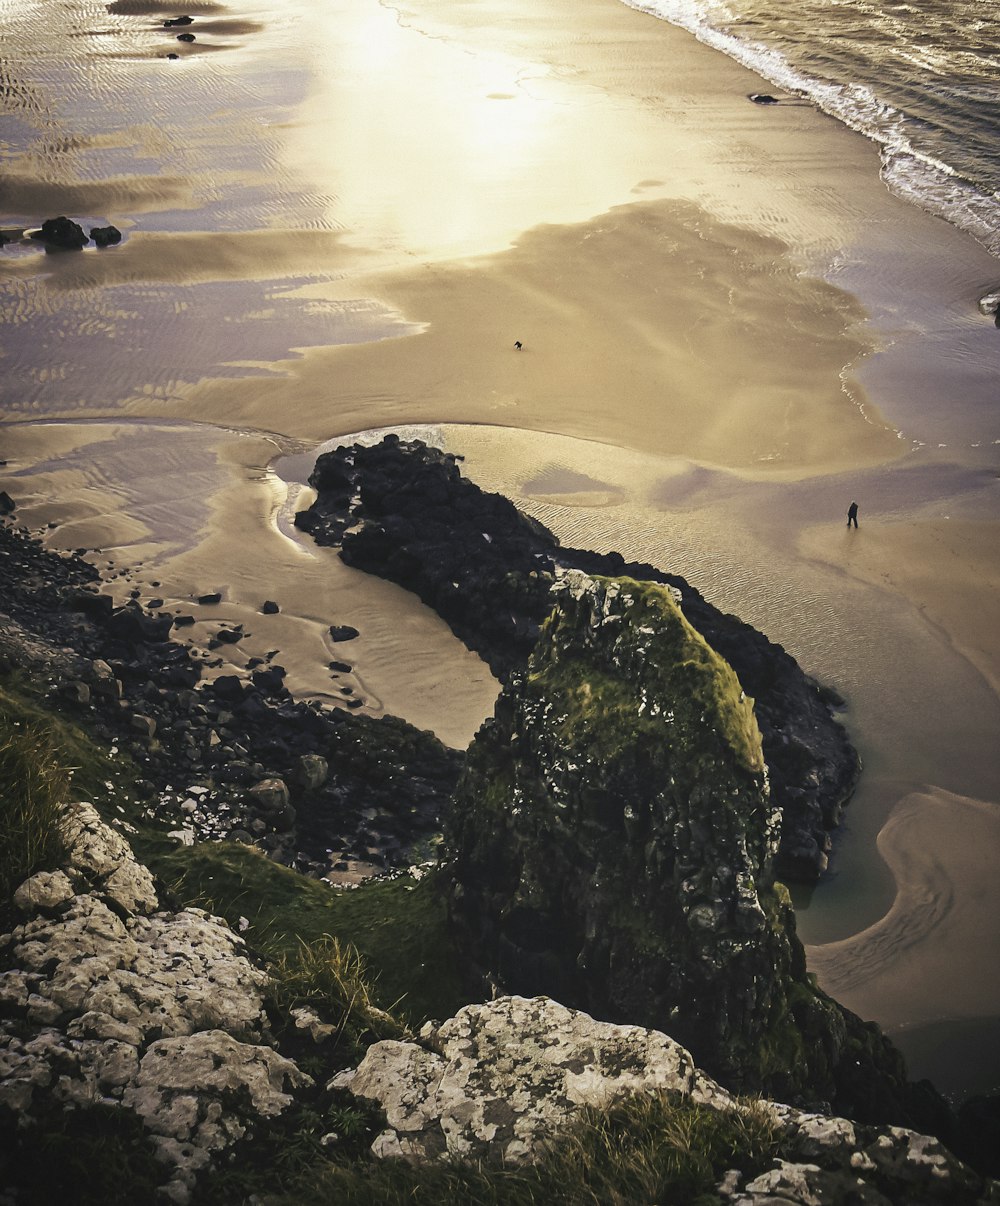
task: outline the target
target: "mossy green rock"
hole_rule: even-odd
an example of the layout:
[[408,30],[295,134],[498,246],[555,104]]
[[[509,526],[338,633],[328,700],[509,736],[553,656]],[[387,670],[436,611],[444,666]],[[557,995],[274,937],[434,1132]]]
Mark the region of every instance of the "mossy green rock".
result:
[[772,876],[781,818],[770,797],[754,710],[732,670],[685,620],[668,586],[570,572],[556,588],[556,603],[524,675],[511,681],[472,746],[445,833],[453,853],[450,913],[474,962],[505,989],[529,995],[542,992],[603,1019],[662,1029],[691,1050],[700,1064],[733,1089],[765,1091],[802,1102],[834,1102],[846,1112],[899,1121],[909,1118],[902,1061],[881,1035],[816,990],[809,981],[787,894]]

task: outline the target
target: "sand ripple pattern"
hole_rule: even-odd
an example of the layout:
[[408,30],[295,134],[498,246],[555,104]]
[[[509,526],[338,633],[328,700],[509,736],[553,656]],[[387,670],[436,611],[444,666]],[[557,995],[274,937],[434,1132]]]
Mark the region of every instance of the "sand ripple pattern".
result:
[[[161,22],[175,10],[155,2],[105,5],[86,0],[58,6],[0,0],[0,85],[6,108],[5,170],[0,195],[4,223],[38,224],[43,217],[65,211],[80,220],[131,224],[138,214],[156,214],[142,221],[145,229],[242,229],[302,223],[318,229],[334,229],[328,196],[295,194],[284,182],[278,139],[267,132],[287,120],[302,97],[303,82],[289,69],[261,71],[257,53],[271,54],[287,44],[294,28],[294,17],[278,9],[256,18],[252,10],[228,14],[220,4],[218,18],[199,5],[194,43],[183,44]],[[167,62],[170,53],[200,57],[194,62]]]
[[990,901],[995,890],[993,856],[1000,834],[1000,807],[933,788],[908,796],[896,806],[878,838],[879,851],[889,865],[897,883],[897,897],[887,914],[874,925],[843,941],[807,948],[808,964],[826,991],[865,1017],[877,1016],[884,1025],[910,1027],[951,1019],[985,1018],[995,1015],[1000,942]]
[[892,869],[897,885],[897,895],[889,912],[878,922],[857,935],[839,942],[809,947],[809,968],[818,975],[826,991],[837,999],[846,998],[874,978],[886,975],[896,960],[931,937],[954,906],[954,886],[948,866],[934,850],[915,850],[906,843],[906,827],[914,821],[917,805],[911,801],[899,804],[879,836],[879,848]]

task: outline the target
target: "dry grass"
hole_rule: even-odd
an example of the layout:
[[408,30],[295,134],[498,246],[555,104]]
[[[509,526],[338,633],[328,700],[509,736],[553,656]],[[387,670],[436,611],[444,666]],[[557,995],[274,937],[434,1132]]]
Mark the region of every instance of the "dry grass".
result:
[[587,1110],[573,1127],[551,1142],[538,1165],[515,1170],[438,1162],[416,1168],[401,1161],[387,1160],[315,1167],[282,1193],[261,1195],[268,1206],[319,1206],[333,1202],[363,1206],[401,1206],[405,1203],[447,1204],[451,1206],[543,1206],[552,1202],[578,1206],[709,1206],[720,1201],[714,1189],[728,1168],[738,1168],[746,1177],[768,1168],[778,1149],[778,1130],[770,1111],[761,1103],[745,1103],[732,1110],[716,1110],[665,1092],[634,1096],[603,1110]]
[[37,871],[57,867],[65,855],[64,808],[69,798],[70,774],[60,761],[49,730],[43,724],[28,722],[0,712],[0,913],[9,913],[13,893],[20,883]]
[[270,1002],[279,1016],[288,1019],[292,1010],[305,1007],[313,1010],[320,1018],[335,1026],[333,1047],[345,1045],[359,1051],[377,1039],[403,1037],[406,1030],[393,1014],[377,1006],[372,997],[371,978],[364,960],[354,945],[325,934],[308,942],[299,940],[294,950],[280,949],[272,951],[268,970],[271,978],[269,992]]

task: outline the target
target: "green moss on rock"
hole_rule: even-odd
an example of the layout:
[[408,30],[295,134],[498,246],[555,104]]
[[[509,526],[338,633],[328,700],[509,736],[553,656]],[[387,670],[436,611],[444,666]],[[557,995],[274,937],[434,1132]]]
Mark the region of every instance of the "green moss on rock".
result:
[[[737,1091],[762,1091],[806,1104],[828,1102],[870,1121],[915,1122],[901,1059],[883,1037],[819,992],[808,977],[788,895],[772,874],[781,817],[770,796],[754,709],[732,670],[684,619],[668,587],[621,578],[592,578],[576,572],[566,574],[525,674],[504,688],[494,716],[473,742],[446,829],[452,860],[451,912],[464,946],[489,978],[522,995],[546,994],[603,1019],[658,1028],[689,1048],[700,1065]],[[852,1043],[865,1049],[860,1063]]]
[[[548,620],[543,634],[552,656],[534,659],[527,678],[528,689],[547,693],[551,700],[565,709],[561,734],[568,743],[594,743],[594,753],[616,754],[645,735],[662,742],[663,723],[673,726],[679,750],[694,761],[730,753],[754,774],[764,769],[760,732],[749,700],[732,669],[687,622],[669,587],[627,578],[593,578],[604,591],[610,608],[593,633],[596,639],[580,642],[579,635],[580,601],[564,603]],[[638,695],[633,685],[641,676],[642,688]],[[660,701],[670,701],[666,713]]]

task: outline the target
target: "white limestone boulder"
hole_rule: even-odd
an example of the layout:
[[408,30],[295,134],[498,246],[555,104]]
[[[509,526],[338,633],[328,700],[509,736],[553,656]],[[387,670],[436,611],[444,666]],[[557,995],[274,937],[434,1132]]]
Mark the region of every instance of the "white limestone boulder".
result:
[[696,1068],[688,1051],[663,1034],[638,1027],[609,1025],[543,997],[528,999],[514,996],[466,1007],[440,1026],[426,1025],[418,1043],[383,1041],[370,1048],[358,1068],[335,1079],[334,1085],[381,1104],[390,1127],[376,1142],[376,1154],[401,1156],[415,1162],[441,1157],[480,1160],[507,1166],[530,1160],[539,1147],[586,1106],[603,1107],[636,1092],[672,1091],[723,1107],[732,1103],[728,1094]]

